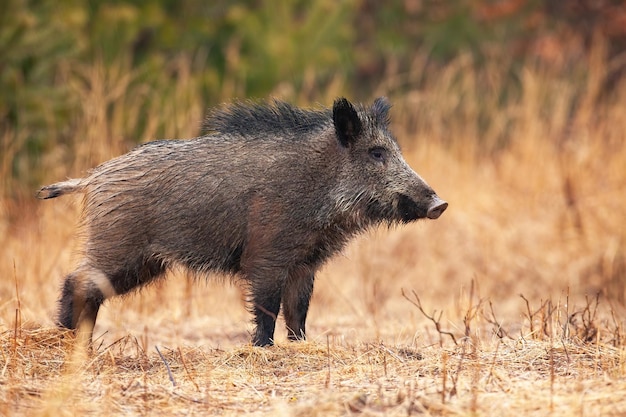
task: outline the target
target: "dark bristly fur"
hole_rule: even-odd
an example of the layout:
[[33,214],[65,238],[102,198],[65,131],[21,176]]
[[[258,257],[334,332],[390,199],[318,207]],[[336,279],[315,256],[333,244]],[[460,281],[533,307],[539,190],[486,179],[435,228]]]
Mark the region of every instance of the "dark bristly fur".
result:
[[290,340],[304,339],[305,323],[316,271],[352,237],[372,225],[410,222],[422,218],[437,218],[448,206],[405,162],[389,129],[389,102],[383,98],[377,99],[372,106],[354,105],[344,98],[335,101],[333,109],[303,110],[282,102],[241,102],[219,108],[211,113],[204,125],[205,135],[191,140],[165,140],[150,142],[93,169],[88,176],[42,187],[37,196],[44,199],[75,192],[85,193],[83,227],[86,234],[84,255],[76,270],[66,277],[60,300],[59,323],[63,327],[84,329],[90,338],[99,307],[107,298],[129,292],[163,275],[169,267],[179,264],[198,274],[217,272],[240,276],[248,285],[256,327],[252,342],[256,345],[273,344],[275,321],[282,306]]

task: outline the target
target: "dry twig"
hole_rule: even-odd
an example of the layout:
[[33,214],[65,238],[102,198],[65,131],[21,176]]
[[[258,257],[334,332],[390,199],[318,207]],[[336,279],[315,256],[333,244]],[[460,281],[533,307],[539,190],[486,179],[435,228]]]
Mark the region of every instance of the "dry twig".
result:
[[426,313],[422,306],[421,301],[418,295],[413,289],[412,292],[415,298],[415,301],[409,298],[405,293],[404,289],[401,289],[402,296],[408,301],[418,308],[421,313],[434,324],[436,329],[440,336],[440,346],[444,345],[443,344],[443,339],[442,335],[446,335],[450,337],[454,343],[454,344],[458,346],[458,343],[454,334],[448,331],[444,331],[441,327],[441,318],[444,311],[440,311],[438,316],[435,319],[437,312],[435,309],[431,315]]

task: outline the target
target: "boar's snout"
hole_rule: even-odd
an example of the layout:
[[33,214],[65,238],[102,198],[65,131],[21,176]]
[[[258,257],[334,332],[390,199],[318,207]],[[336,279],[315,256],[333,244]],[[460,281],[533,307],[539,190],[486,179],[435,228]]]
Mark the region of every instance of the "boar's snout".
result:
[[438,196],[434,195],[430,204],[427,210],[427,218],[431,219],[435,219],[439,218],[441,214],[445,211],[448,206],[447,202],[439,198]]
[[427,192],[427,196],[420,198],[417,201],[406,195],[400,193],[398,201],[397,212],[400,218],[399,220],[405,223],[425,218],[436,219],[446,210],[448,203],[439,198],[431,189],[430,192]]

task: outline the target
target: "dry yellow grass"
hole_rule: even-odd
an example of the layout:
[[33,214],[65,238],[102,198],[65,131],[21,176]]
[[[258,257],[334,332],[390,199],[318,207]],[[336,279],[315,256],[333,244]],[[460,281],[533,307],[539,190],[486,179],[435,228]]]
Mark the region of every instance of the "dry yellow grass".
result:
[[2,412],[8,415],[137,415],[152,414],[175,415],[202,414],[239,415],[245,413],[257,415],[345,415],[355,413],[367,415],[552,415],[621,415],[626,412],[623,350],[604,345],[586,346],[577,343],[516,340],[469,342],[462,347],[443,349],[438,346],[391,346],[381,342],[346,341],[329,335],[327,342],[281,343],[270,349],[254,348],[247,344],[224,349],[207,346],[159,346],[144,346],[140,339],[128,335],[89,357],[72,351],[72,344],[56,329],[21,330],[16,341],[11,330],[2,335],[3,367],[2,372]]
[[[249,346],[250,319],[238,288],[218,278],[194,283],[181,271],[134,295],[105,303],[95,328],[96,348],[90,353],[75,351],[70,336],[52,327],[60,279],[73,267],[78,203],[70,198],[41,203],[2,201],[0,212],[0,415],[242,415],[485,415],[623,415],[626,411],[626,363],[624,313],[626,273],[626,140],[626,91],[615,91],[615,101],[597,104],[594,71],[602,73],[602,65],[590,62],[591,75],[575,113],[568,116],[575,89],[568,81],[530,67],[523,72],[523,99],[515,105],[493,111],[494,126],[511,127],[510,145],[486,157],[477,149],[497,143],[498,130],[480,133],[471,127],[471,108],[454,119],[456,95],[446,92],[446,80],[465,73],[462,60],[441,76],[439,84],[397,96],[392,116],[410,163],[451,205],[439,220],[371,232],[359,238],[320,272],[309,316],[309,342],[289,344],[279,318],[276,347],[264,349]],[[107,131],[105,117],[86,120],[84,152],[93,163],[124,151],[122,143],[101,143],[96,132]],[[49,161],[51,181],[78,174],[89,164],[78,160],[71,169],[57,165],[53,154]],[[481,98],[469,72],[462,80],[463,94]],[[410,128],[427,105],[429,127]],[[181,81],[181,94],[197,119],[198,104],[183,94],[190,87]],[[184,131],[178,118],[171,128],[182,136],[193,136],[195,130]],[[98,104],[99,97],[85,96],[86,106]],[[456,134],[455,141],[448,145],[443,135]],[[545,94],[556,93],[546,110]],[[425,314],[439,322],[441,333]],[[424,313],[414,304],[418,294]]]

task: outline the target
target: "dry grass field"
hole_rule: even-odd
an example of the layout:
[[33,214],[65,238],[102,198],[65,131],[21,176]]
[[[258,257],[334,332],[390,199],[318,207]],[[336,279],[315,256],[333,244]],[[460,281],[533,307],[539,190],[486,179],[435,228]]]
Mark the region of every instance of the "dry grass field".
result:
[[[583,85],[530,64],[522,71],[520,99],[504,107],[489,106],[496,93],[484,91],[461,57],[423,88],[395,94],[404,79],[390,80],[380,92],[392,91],[392,122],[410,163],[451,206],[440,219],[392,229],[381,228],[361,236],[327,265],[318,276],[308,322],[309,341],[291,344],[279,318],[276,347],[256,348],[249,345],[251,324],[240,289],[220,277],[195,282],[179,270],[161,282],[128,297],[107,302],[100,311],[92,353],[74,347],[71,336],[53,327],[59,284],[76,260],[79,198],[44,201],[2,198],[0,211],[0,415],[249,415],[480,416],[554,415],[565,416],[626,415],[626,393],[626,89],[600,100],[599,84],[608,67],[591,57]],[[102,103],[114,80],[95,69],[89,76],[103,88],[84,91],[85,113],[77,123],[83,130],[75,145],[76,156],[68,166],[64,148],[42,158],[47,182],[80,175],[86,168],[127,150],[117,116],[131,111],[132,100],[108,102],[109,114]],[[154,117],[172,117],[172,136],[192,137],[203,114],[199,102],[185,93],[193,89],[179,78],[176,103],[154,108]],[[479,129],[479,102],[489,111],[490,129]],[[328,105],[339,90],[332,90],[318,100]],[[14,137],[1,138],[5,153]],[[3,168],[3,187],[11,181]]]

